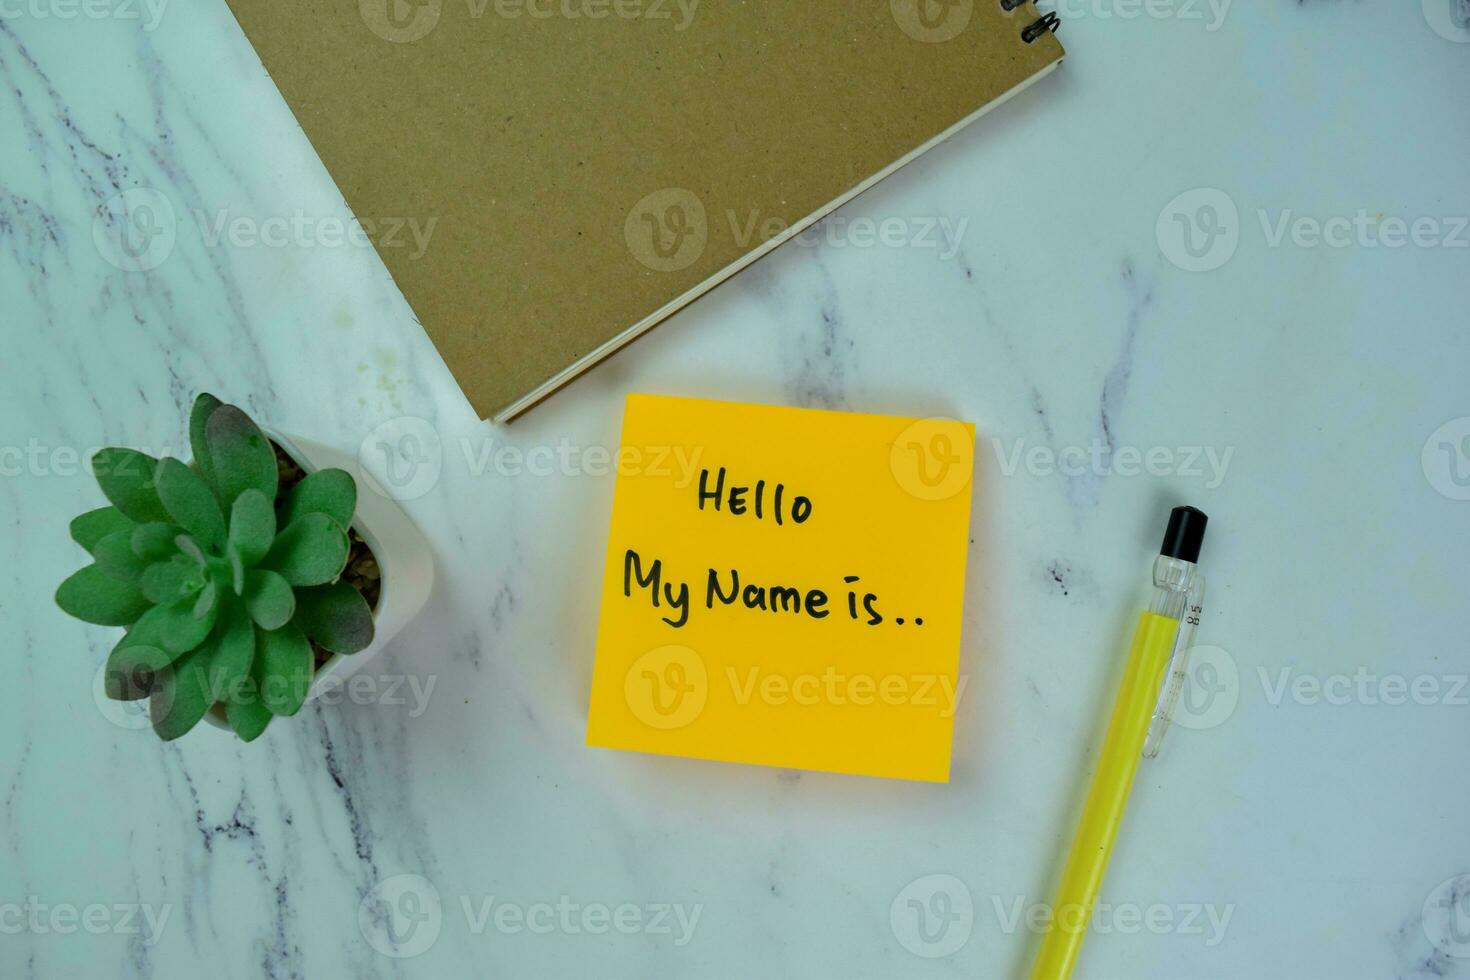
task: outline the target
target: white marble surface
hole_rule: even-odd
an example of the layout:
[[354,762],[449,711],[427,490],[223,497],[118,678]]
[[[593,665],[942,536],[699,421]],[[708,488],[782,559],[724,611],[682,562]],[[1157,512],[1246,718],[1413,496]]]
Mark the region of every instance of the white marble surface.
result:
[[[1084,977],[1470,977],[1470,890],[1441,883],[1469,871],[1465,587],[1470,575],[1470,501],[1446,467],[1470,412],[1466,215],[1470,213],[1470,43],[1432,29],[1417,0],[1248,4],[1069,2],[1063,71],[839,213],[841,218],[967,221],[957,250],[789,244],[506,430],[476,421],[371,250],[318,241],[347,210],[220,0],[85,7],[54,0],[10,0],[0,16],[0,547],[0,634],[10,698],[0,717],[0,975],[7,977],[992,977],[1020,972],[1036,940],[1012,910],[1049,900],[1046,891],[1162,519],[1172,502],[1193,501],[1214,519],[1204,561],[1213,586],[1200,636],[1222,690],[1144,767],[1105,893],[1118,915],[1086,945]],[[557,463],[549,476],[481,462],[484,447],[609,447],[628,390],[975,419],[982,434],[962,669],[972,680],[958,719],[952,784],[924,785],[607,753],[582,746],[611,480]],[[442,441],[408,510],[431,538],[442,577],[427,612],[369,669],[379,694],[308,711],[247,747],[206,729],[168,747],[97,707],[90,688],[113,632],[68,621],[50,602],[56,583],[81,562],[64,522],[99,499],[76,456],[102,443],[178,450],[186,403],[204,387],[278,425],[353,451],[380,424],[432,431]],[[94,214],[122,190],[160,194],[176,213],[173,251],[149,272],[120,272],[94,243]],[[926,877],[974,910],[928,946],[905,920],[910,882]],[[1177,241],[1170,199],[1201,187],[1224,191],[1240,220],[1197,193],[1178,207],[1228,229],[1197,273]],[[196,215],[309,220],[286,246],[210,244]],[[385,879],[408,959],[379,953],[358,912]],[[1128,475],[1126,451],[1210,449],[1224,473],[1179,454],[1162,475]],[[1118,450],[1106,472],[1049,472],[1045,452]],[[1310,223],[1272,243],[1282,216],[1320,222],[1344,247],[1312,242]],[[1385,247],[1395,219],[1420,222],[1420,244]],[[583,929],[624,903],[624,931]],[[1015,446],[1044,455],[1009,466]]]

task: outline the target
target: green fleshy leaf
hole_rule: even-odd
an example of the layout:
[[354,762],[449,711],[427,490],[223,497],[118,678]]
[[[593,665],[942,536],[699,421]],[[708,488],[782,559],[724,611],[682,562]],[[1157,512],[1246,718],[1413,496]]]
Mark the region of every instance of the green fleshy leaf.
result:
[[236,696],[240,686],[248,679],[256,651],[255,628],[243,604],[237,600],[227,602],[221,612],[214,639],[216,648],[209,670],[209,681],[214,700],[230,701]]
[[105,626],[124,626],[134,623],[149,610],[150,603],[137,586],[110,576],[95,564],[87,566],[66,579],[57,590],[55,600],[63,611],[82,621]]
[[250,677],[237,698],[228,702],[226,706],[226,715],[232,729],[241,740],[247,743],[254,741],[266,728],[274,716],[261,700],[254,677]]
[[107,662],[104,678],[106,696],[112,700],[133,701],[147,697],[163,673],[176,658],[160,648],[137,642],[130,643],[127,636],[113,648]]
[[211,488],[215,489],[212,462],[206,436],[208,419],[213,412],[224,403],[210,393],[199,393],[192,407],[189,425],[189,438],[193,455],[193,464],[199,474]]
[[191,613],[197,618],[202,618],[208,616],[212,608],[217,605],[220,595],[220,589],[216,581],[210,580],[205,585],[198,595]]
[[219,607],[217,603],[201,616],[194,615],[196,601],[191,597],[186,597],[169,605],[158,605],[149,610],[138,622],[138,628],[147,628],[149,637],[156,637],[156,644],[171,653],[183,654],[201,647],[209,637],[218,617]]
[[269,551],[276,535],[277,523],[273,502],[257,489],[247,489],[238,496],[232,506],[228,533],[229,543],[243,568],[255,567]]
[[353,477],[343,469],[331,468],[311,473],[293,487],[283,508],[281,523],[285,527],[308,513],[322,513],[330,517],[339,525],[345,528],[351,524],[357,498],[357,488]]
[[331,585],[300,590],[297,594],[297,612],[294,622],[308,638],[328,651],[348,655],[359,652],[371,644],[376,631],[372,613],[364,597],[350,584],[340,581]]
[[196,563],[201,569],[207,565],[207,557],[196,542],[188,534],[180,534],[175,539],[176,547],[185,555]]
[[254,622],[264,630],[277,630],[290,621],[295,612],[296,606],[294,593],[289,583],[277,573],[261,568],[248,573],[244,593],[244,601]]
[[257,489],[270,500],[274,500],[277,491],[278,469],[273,449],[268,438],[244,412],[234,406],[222,405],[210,415],[206,424],[206,439],[213,477],[220,500],[226,508],[232,507],[236,498],[247,489]]
[[98,568],[119,580],[137,584],[148,565],[146,561],[138,557],[132,547],[133,529],[120,529],[106,536],[92,549],[92,554]]
[[140,584],[144,595],[154,604],[169,604],[196,593],[206,585],[205,577],[197,564],[184,555],[176,554],[171,558],[148,566],[141,575]]
[[106,536],[115,532],[134,527],[136,523],[114,507],[108,506],[84,513],[72,520],[68,529],[73,540],[89,552]]
[[[146,613],[134,624],[130,627],[125,635],[119,642],[119,646],[143,645],[157,647],[162,649],[161,641],[162,635],[162,619],[156,612],[156,607]],[[172,654],[172,659],[177,659],[179,654]]]
[[331,518],[323,514],[308,514],[289,525],[277,538],[261,565],[280,573],[292,586],[314,586],[333,581],[342,572],[348,557],[349,543],[346,531]]
[[176,540],[183,530],[172,523],[158,522],[150,522],[135,527],[132,534],[131,545],[135,554],[150,563],[164,560],[176,554],[179,550]]
[[158,493],[166,508],[177,524],[207,552],[218,553],[223,547],[225,539],[225,522],[216,497],[200,476],[186,465],[174,459],[165,458],[157,465],[156,480]]
[[154,481],[157,461],[148,455],[126,448],[106,448],[98,451],[92,458],[93,471],[103,492],[112,504],[126,516],[139,523],[167,520],[168,515],[157,493]]
[[292,623],[277,631],[257,631],[257,655],[260,665],[257,679],[263,704],[274,715],[290,716],[298,712],[310,688],[313,675],[313,654],[310,644],[300,630]]
[[197,725],[214,701],[209,686],[209,667],[215,653],[214,646],[206,646],[185,655],[159,677],[150,695],[150,714],[155,732],[165,741],[177,739]]
[[245,590],[246,580],[246,569],[245,564],[240,555],[233,545],[228,545],[227,550],[227,556],[230,575],[230,584],[233,591],[237,596],[242,596]]

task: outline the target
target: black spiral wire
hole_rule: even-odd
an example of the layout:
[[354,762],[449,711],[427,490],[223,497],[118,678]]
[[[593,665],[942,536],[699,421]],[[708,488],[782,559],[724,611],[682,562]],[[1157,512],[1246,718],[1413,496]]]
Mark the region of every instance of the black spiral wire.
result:
[[[1048,12],[1039,19],[1026,26],[1022,31],[1021,36],[1024,42],[1030,44],[1045,33],[1054,33],[1059,29],[1061,22],[1059,15],[1054,12]],[[1010,12],[1022,6],[1031,0],[1000,0],[1000,4],[1003,10]]]

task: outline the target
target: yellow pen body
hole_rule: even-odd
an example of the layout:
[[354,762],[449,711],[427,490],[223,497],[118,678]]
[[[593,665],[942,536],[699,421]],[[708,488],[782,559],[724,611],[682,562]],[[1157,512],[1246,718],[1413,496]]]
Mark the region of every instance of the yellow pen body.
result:
[[1031,977],[1035,980],[1065,980],[1071,976],[1077,961],[1141,757],[1152,716],[1169,667],[1181,621],[1155,612],[1143,612],[1140,617],[1132,643],[1125,675],[1115,704],[1072,847],[1052,910],[1052,928],[1045,934]]

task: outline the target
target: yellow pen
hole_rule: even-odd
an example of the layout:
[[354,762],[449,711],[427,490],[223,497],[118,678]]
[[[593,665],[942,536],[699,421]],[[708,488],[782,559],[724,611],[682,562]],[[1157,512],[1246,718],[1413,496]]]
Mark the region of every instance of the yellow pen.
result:
[[1204,513],[1192,507],[1178,507],[1172,511],[1161,550],[1153,565],[1154,594],[1148,610],[1141,614],[1130,650],[1127,666],[1052,911],[1052,925],[1045,935],[1032,974],[1033,980],[1065,980],[1071,976],[1079,955],[1140,759],[1155,756],[1185,677],[1188,651],[1201,611],[1205,581],[1196,564],[1208,519]]

